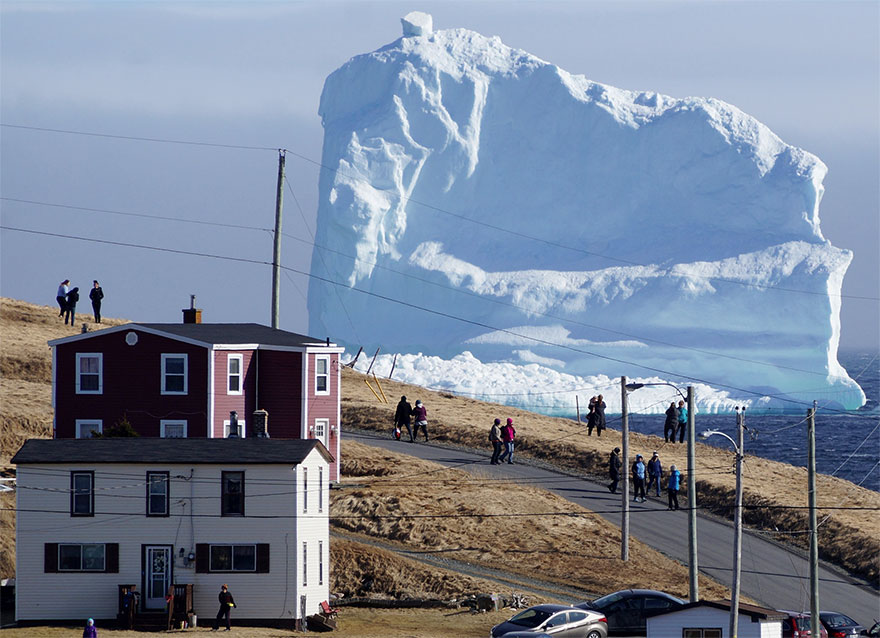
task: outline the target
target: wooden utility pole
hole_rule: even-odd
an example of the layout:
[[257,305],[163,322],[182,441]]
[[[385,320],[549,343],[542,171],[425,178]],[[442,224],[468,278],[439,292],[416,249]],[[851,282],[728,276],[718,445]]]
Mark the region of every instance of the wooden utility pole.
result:
[[698,571],[697,534],[697,518],[696,485],[694,414],[694,395],[693,386],[687,386],[687,407],[688,411],[687,426],[687,455],[688,469],[687,474],[688,496],[688,549],[689,561],[689,602],[694,603],[699,601]]
[[737,427],[736,462],[736,482],[734,532],[734,553],[733,576],[731,591],[731,608],[729,632],[731,638],[737,638],[738,632],[738,617],[740,593],[742,534],[743,465],[744,455],[744,434],[745,406],[740,414],[738,406],[737,410],[736,419]]
[[808,429],[808,492],[810,544],[809,552],[810,562],[810,601],[811,627],[820,627],[819,606],[818,571],[818,537],[816,504],[817,506],[816,481],[815,433],[815,417],[816,403],[814,400],[814,407],[808,410],[807,417]]
[[622,405],[621,409],[622,451],[621,467],[622,477],[622,502],[621,543],[621,559],[626,562],[629,558],[629,518],[630,514],[629,505],[629,472],[628,459],[629,433],[627,400],[626,377],[621,376],[621,395]]
[[283,193],[283,189],[285,170],[285,149],[279,149],[279,160],[277,184],[274,237],[273,261],[271,323],[273,329],[280,329],[280,271]]

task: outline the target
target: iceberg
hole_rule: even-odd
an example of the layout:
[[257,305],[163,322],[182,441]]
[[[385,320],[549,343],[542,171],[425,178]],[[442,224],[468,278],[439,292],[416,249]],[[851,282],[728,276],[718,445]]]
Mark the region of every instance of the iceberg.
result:
[[431,16],[415,11],[402,19],[403,37],[375,51],[352,58],[326,79],[319,107],[324,136],[316,241],[308,299],[310,334],[327,334],[345,345],[452,359],[465,353],[479,361],[547,368],[577,376],[660,378],[762,400],[766,405],[801,411],[807,401],[852,410],[864,404],[866,396],[838,362],[840,291],[852,253],[832,246],[821,234],[819,210],[826,167],[816,156],[784,142],[759,121],[727,103],[711,98],[675,98],[648,91],[630,91],[595,82],[467,29],[434,30]]

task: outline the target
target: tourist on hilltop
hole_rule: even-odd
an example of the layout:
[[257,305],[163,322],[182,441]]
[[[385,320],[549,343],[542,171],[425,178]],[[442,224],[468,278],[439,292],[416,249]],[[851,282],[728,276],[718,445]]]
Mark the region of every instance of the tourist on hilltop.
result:
[[414,431],[413,436],[417,438],[420,429],[423,431],[426,443],[428,441],[426,409],[423,403],[418,399],[413,409]]
[[655,488],[657,498],[661,495],[661,487],[662,465],[657,451],[654,451],[651,460],[647,463],[648,481],[646,489],[649,492],[653,484]]
[[404,425],[409,436],[410,442],[413,442],[413,433],[410,425],[410,421],[413,411],[411,404],[408,403],[406,396],[401,396],[401,399],[397,406],[395,414],[395,426],[401,430]]
[[609,491],[613,494],[616,494],[619,481],[620,471],[622,463],[619,455],[620,451],[620,447],[615,447],[610,456],[609,463],[609,474],[611,482],[608,486]]
[[69,286],[70,280],[66,279],[61,282],[57,290],[56,296],[56,300],[60,308],[59,317],[62,317],[65,313],[67,301],[67,295],[69,291]]
[[505,450],[499,458],[499,462],[503,462],[506,458],[508,464],[513,464],[514,445],[515,435],[515,430],[512,418],[507,418],[506,424],[501,429],[501,438],[505,446]]
[[595,409],[595,423],[597,434],[597,436],[601,436],[601,432],[606,428],[606,420],[605,413],[606,405],[603,399],[603,395],[597,395],[594,411]]
[[73,326],[75,323],[76,305],[79,299],[78,287],[75,287],[68,292],[66,297],[65,318],[65,325],[67,325],[69,320],[69,325]]
[[678,413],[674,400],[665,412],[666,416],[664,427],[664,440],[667,442],[675,442],[676,429],[678,424]]
[[503,444],[501,440],[501,430],[500,426],[501,422],[500,419],[496,418],[491,426],[489,434],[489,440],[493,447],[493,451],[490,464],[499,464],[499,457],[501,456]]
[[684,400],[679,400],[677,414],[678,422],[679,443],[683,443],[688,422],[688,409],[685,405]]
[[631,469],[633,478],[634,488],[634,502],[645,502],[645,488],[646,466],[641,455],[637,455]]
[[596,426],[596,421],[597,417],[595,411],[596,397],[594,396],[590,398],[588,407],[587,420],[588,436],[591,436],[593,430]]
[[96,323],[101,323],[101,307],[104,294],[97,280],[93,280],[93,288],[90,290],[89,295],[93,309],[94,317]]
[[678,495],[680,488],[681,473],[674,464],[670,466],[670,471],[667,484],[668,506],[668,510],[679,510]]

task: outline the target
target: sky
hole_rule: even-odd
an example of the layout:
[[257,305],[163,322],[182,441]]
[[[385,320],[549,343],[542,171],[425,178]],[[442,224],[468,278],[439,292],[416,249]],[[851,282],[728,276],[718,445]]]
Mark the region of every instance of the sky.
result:
[[[841,347],[880,348],[880,171],[880,2],[627,2],[523,2],[472,0],[468,2],[352,2],[306,0],[302,2],[33,2],[0,4],[0,295],[53,306],[57,283],[68,278],[85,292],[97,278],[105,291],[103,315],[153,322],[177,322],[195,294],[205,322],[270,322],[272,238],[279,148],[287,148],[281,287],[281,328],[308,334],[306,302],[323,134],[317,110],[324,78],[353,56],[374,50],[401,37],[400,18],[413,9],[431,13],[435,29],[463,27],[491,36],[587,78],[626,89],[655,91],[677,97],[700,96],[724,99],[763,122],[788,143],[815,153],[829,168],[820,214],[823,233],[832,244],[855,253],[843,286]],[[85,293],[78,312],[90,311]]]

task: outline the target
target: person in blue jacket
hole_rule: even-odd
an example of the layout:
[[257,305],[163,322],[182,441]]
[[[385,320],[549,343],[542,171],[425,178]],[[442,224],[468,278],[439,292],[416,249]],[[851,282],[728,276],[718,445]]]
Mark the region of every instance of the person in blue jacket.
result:
[[674,464],[670,466],[670,471],[667,484],[668,504],[668,510],[679,510],[678,493],[680,488],[681,474]]
[[645,492],[646,466],[641,455],[637,455],[631,469],[633,478],[634,488],[634,502],[645,502]]
[[679,443],[683,443],[684,441],[686,429],[688,421],[688,409],[685,405],[684,401],[680,399],[678,406],[678,423]]
[[650,491],[652,484],[655,488],[656,497],[661,497],[661,488],[662,466],[658,452],[654,451],[651,459],[647,465],[648,478],[647,491]]

